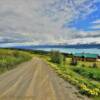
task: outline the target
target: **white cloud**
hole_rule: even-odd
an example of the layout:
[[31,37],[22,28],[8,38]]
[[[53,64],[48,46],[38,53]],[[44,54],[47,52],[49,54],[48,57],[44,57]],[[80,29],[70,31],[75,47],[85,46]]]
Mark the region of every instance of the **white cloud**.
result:
[[100,19],[93,21],[92,24],[93,22],[92,29],[100,29]]
[[87,38],[81,38],[73,39],[68,41],[69,44],[86,44],[95,43],[100,44],[100,37],[89,37]]
[[93,21],[94,24],[96,24],[100,23],[100,19]]
[[[93,29],[100,29],[100,23],[98,24],[97,24],[91,27]],[[100,33],[99,32],[99,34],[100,34]]]
[[[45,44],[46,43],[63,43],[67,42],[70,43],[66,40],[72,40],[73,38],[77,38],[77,36],[81,38],[83,37],[90,36],[90,37],[94,35],[94,33],[85,32],[81,32],[73,29],[65,28],[67,29],[63,28],[62,27],[64,23],[69,21],[76,17],[77,14],[80,13],[80,10],[86,11],[86,14],[88,14],[95,10],[94,9],[90,9],[90,6],[84,6],[84,9],[81,8],[76,10],[75,7],[83,5],[84,1],[88,1],[86,0],[76,0],[76,1],[72,0],[68,1],[70,0],[1,0],[0,3],[0,29],[1,33],[0,36],[5,37],[9,37],[10,35],[10,39],[16,38],[14,39],[16,40],[20,40],[24,42],[29,41],[27,42],[32,42],[37,44],[41,43]],[[95,32],[95,34],[100,35],[98,32]],[[74,3],[72,2],[74,1]]]

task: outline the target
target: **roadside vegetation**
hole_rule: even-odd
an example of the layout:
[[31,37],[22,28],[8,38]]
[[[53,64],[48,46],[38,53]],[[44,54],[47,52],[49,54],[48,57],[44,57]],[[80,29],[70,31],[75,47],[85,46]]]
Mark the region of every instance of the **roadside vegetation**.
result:
[[[78,88],[80,93],[91,97],[98,97],[100,100],[99,96],[100,98],[100,70],[99,65],[100,67],[100,62],[95,62],[97,63],[91,62],[86,62],[78,61],[72,58],[65,58],[65,60],[59,60],[63,62],[60,63],[63,64],[62,66],[58,63],[55,64],[54,61],[52,62],[51,63],[52,59],[52,54],[48,60],[50,63],[48,64],[52,65],[52,66],[60,76],[64,78],[64,79],[68,81],[72,84],[74,85]],[[53,60],[59,59],[63,59],[60,57],[60,56],[64,56],[65,55],[63,55],[60,53],[59,52],[59,56],[53,56]],[[51,54],[57,53],[56,51],[53,53]]]
[[73,60],[73,56],[66,56],[61,53],[58,51],[51,51],[48,55],[46,52],[45,57],[43,53],[43,55],[38,54],[40,55],[37,56],[42,57],[48,62],[48,65],[49,63],[54,70],[55,68],[56,73],[58,73],[58,75],[73,85],[78,89],[81,94],[85,95],[94,99],[95,100],[100,100],[100,62],[90,62],[82,61],[78,61],[74,59]]
[[98,68],[93,68],[79,67],[74,68],[76,67],[71,68],[74,69],[72,70],[79,74],[87,78],[92,79],[90,80],[100,81],[100,69]]
[[1,74],[16,67],[17,64],[21,64],[20,63],[28,60],[31,59],[31,55],[29,53],[22,51],[16,50],[4,49],[0,49],[0,74]]

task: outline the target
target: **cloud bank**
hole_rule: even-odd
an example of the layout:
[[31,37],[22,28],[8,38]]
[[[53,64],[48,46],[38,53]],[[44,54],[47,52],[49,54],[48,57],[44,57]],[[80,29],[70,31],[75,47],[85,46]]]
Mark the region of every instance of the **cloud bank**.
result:
[[[90,42],[100,43],[100,39],[98,39],[100,36],[100,31],[96,30],[97,31],[86,31],[78,29],[74,27],[69,27],[71,22],[75,21],[76,24],[78,18],[79,19],[85,19],[89,15],[97,10],[97,7],[92,5],[94,5],[100,0],[92,0],[94,1],[88,0],[3,0],[1,1],[0,2],[0,42],[30,42],[34,44],[49,44],[68,43],[73,43],[77,40],[80,43],[86,39],[87,39],[88,44]],[[93,28],[100,28],[100,24],[97,25],[100,21],[99,18],[97,21],[93,21],[96,25],[92,27]],[[91,41],[88,40],[92,39],[91,40]]]

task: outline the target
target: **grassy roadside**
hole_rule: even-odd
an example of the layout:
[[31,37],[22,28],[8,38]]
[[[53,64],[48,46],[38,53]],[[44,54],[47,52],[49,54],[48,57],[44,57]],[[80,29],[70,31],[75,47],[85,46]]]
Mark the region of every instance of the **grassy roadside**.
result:
[[[91,63],[92,64],[91,62],[78,62],[78,65],[76,66],[71,66],[70,63],[71,58],[70,60],[70,58],[66,58],[66,61],[64,65],[55,63],[52,62],[51,59],[50,55],[46,55],[34,54],[35,55],[42,58],[54,69],[57,74],[65,80],[72,84],[73,85],[78,89],[80,93],[89,97],[94,100],[100,100],[100,87],[99,78],[100,68],[92,68],[89,67]],[[95,76],[95,80],[93,77],[88,77],[87,78],[88,74],[83,75],[83,73],[77,73],[77,72],[73,70],[73,68],[75,69],[80,68],[84,68],[85,69],[85,73],[90,73],[91,75],[91,73]],[[96,62],[98,63],[98,67],[99,67],[100,63]],[[82,67],[83,65],[84,63],[85,65],[86,66]],[[95,72],[96,71],[98,72]]]
[[4,49],[0,49],[0,74],[1,74],[16,67],[16,65],[17,65],[23,62],[27,61],[32,58],[31,54],[27,52],[23,51],[16,50]]

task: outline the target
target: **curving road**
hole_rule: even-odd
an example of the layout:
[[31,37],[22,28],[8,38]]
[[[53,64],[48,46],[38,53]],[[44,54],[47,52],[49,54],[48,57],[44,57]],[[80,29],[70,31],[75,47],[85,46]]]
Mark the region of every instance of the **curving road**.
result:
[[39,58],[35,57],[30,61],[22,64],[21,64],[16,68],[1,75],[0,78],[0,100],[87,100],[89,99],[78,94],[78,91],[71,85],[67,82],[66,82],[62,79],[58,77],[54,71],[50,68],[48,64]]

